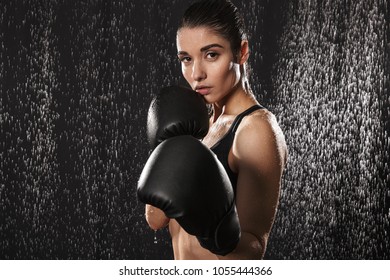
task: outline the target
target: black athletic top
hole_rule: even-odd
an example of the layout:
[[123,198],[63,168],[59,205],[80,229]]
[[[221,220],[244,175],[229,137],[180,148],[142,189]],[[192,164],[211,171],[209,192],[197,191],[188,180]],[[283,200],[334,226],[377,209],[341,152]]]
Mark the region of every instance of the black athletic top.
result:
[[234,190],[234,194],[236,194],[237,178],[237,174],[232,171],[229,166],[228,161],[228,156],[238,127],[244,117],[259,109],[263,109],[265,108],[259,105],[254,105],[238,115],[233,122],[228,131],[218,142],[211,147],[211,149],[217,157],[224,167],[228,175]]

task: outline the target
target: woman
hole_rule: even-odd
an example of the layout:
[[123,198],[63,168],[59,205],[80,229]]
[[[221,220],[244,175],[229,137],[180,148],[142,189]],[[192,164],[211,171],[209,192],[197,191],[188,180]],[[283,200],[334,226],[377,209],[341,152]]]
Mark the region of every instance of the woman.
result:
[[160,209],[146,205],[146,218],[151,228],[156,230],[169,224],[175,259],[258,259],[263,258],[277,208],[282,174],[287,158],[287,150],[283,134],[274,116],[257,102],[249,86],[246,69],[246,65],[249,55],[248,41],[244,29],[243,21],[236,8],[230,1],[224,0],[202,1],[193,4],[186,11],[177,32],[177,47],[183,75],[193,90],[202,95],[208,104],[211,104],[213,111],[210,121],[210,129],[203,141],[217,156],[226,169],[235,191],[235,200],[241,228],[241,240],[234,251],[225,256],[215,255],[200,246],[196,237],[186,233],[174,219],[168,219]]

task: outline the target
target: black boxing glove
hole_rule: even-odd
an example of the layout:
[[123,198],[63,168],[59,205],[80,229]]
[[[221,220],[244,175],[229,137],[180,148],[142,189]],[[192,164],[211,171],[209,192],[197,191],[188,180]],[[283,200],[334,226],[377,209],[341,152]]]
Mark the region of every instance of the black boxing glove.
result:
[[151,103],[149,108],[147,122],[147,134],[150,145],[154,148],[163,141],[168,138],[180,135],[191,135],[196,138],[201,139],[207,134],[209,127],[209,122],[208,111],[205,102],[201,96],[193,90],[179,86],[170,86],[162,89],[159,95],[154,98]]
[[234,202],[234,193],[229,179],[224,168],[212,151],[194,137],[186,135],[169,138],[161,143],[151,154],[142,172],[138,183],[137,194],[140,201],[154,206],[162,210],[167,217],[175,219],[186,232],[197,237],[201,246],[218,255],[225,255],[231,252],[238,244],[240,237],[240,226]]
[[162,89],[159,95],[152,100],[148,114],[147,130],[149,142],[153,148],[157,147],[150,156],[141,174],[137,188],[137,194],[140,201],[154,206],[164,211],[166,216],[175,219],[188,233],[196,236],[201,246],[216,254],[224,255],[232,251],[238,243],[240,238],[240,227],[234,201],[234,193],[229,179],[222,165],[212,151],[198,141],[208,133],[209,121],[207,108],[202,97],[194,91],[183,87],[171,86]]

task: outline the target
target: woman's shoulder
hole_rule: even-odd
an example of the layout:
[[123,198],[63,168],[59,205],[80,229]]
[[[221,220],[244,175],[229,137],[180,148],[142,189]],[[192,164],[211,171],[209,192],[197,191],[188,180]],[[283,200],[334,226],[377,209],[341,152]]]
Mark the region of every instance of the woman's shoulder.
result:
[[280,137],[284,138],[282,131],[280,127],[274,114],[267,109],[263,109],[257,110],[248,115],[243,118],[241,123],[237,130],[237,133],[240,137],[240,134],[244,134],[244,136],[264,137],[268,137],[272,135],[276,137]]
[[233,150],[239,157],[243,158],[247,157],[249,158],[254,157],[255,159],[268,158],[272,158],[276,155],[283,163],[286,162],[287,156],[287,149],[284,135],[280,127],[274,114],[265,108],[260,110],[257,110],[242,119],[242,121],[237,130],[235,140],[233,144]]

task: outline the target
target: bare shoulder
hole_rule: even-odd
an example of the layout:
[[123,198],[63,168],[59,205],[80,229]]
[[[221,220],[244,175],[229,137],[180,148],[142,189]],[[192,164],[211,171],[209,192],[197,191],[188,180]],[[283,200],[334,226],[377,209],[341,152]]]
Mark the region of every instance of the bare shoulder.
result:
[[264,110],[259,110],[245,117],[238,128],[234,142],[232,151],[238,163],[246,163],[255,165],[259,171],[262,170],[266,172],[270,171],[266,169],[274,169],[277,164],[282,171],[287,160],[287,148],[284,135],[278,123],[276,118],[270,111],[263,109]]

